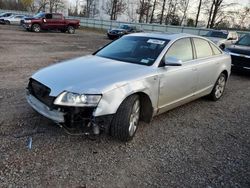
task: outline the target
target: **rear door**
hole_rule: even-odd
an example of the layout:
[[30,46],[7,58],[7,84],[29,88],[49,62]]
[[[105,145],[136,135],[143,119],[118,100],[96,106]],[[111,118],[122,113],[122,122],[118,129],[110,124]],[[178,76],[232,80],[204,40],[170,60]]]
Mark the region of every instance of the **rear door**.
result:
[[52,14],[53,28],[56,29],[63,29],[65,27],[64,24],[64,20],[61,14]]
[[194,37],[192,40],[195,48],[196,56],[196,62],[198,70],[198,78],[197,93],[207,92],[211,90],[212,89],[214,85],[218,75],[219,67],[220,63],[223,63],[223,59],[219,58],[222,53],[216,46],[204,39]]
[[160,81],[159,88],[159,95],[158,106],[160,110],[160,113],[170,109],[183,103],[193,96],[194,91],[195,92],[198,80],[197,73],[197,66],[194,61],[194,57],[193,48],[191,44],[191,39],[189,38],[178,39],[175,43],[174,42],[168,50],[165,56],[172,57],[182,60],[182,66],[160,67],[159,70],[159,77]]

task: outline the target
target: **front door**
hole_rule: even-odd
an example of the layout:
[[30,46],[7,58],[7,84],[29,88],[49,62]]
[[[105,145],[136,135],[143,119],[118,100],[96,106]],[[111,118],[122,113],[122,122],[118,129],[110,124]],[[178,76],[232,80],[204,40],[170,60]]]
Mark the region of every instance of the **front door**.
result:
[[184,38],[177,41],[170,47],[165,56],[169,57],[173,57],[178,59],[182,61],[182,66],[160,67],[159,70],[159,81],[160,79],[159,88],[159,96],[158,103],[159,113],[163,112],[180,105],[184,103],[191,98],[196,90],[197,85],[198,81],[197,67],[194,59],[193,50],[190,38]]
[[42,26],[43,24],[43,29],[53,29],[53,27],[54,23],[52,18],[52,14],[49,13],[45,15],[45,18],[43,18],[43,23]]

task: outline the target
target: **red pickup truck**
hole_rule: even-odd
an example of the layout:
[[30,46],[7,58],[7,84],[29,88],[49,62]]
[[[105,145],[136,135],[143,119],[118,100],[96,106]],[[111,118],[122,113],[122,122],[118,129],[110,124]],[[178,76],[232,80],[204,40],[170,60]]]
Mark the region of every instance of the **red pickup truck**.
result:
[[23,20],[21,20],[21,24],[26,30],[30,31],[39,32],[42,30],[59,30],[62,32],[67,32],[71,34],[75,33],[75,29],[79,28],[80,24],[80,22],[79,20],[69,19],[65,19],[63,15],[58,13],[39,13],[34,16],[35,17],[26,18]]

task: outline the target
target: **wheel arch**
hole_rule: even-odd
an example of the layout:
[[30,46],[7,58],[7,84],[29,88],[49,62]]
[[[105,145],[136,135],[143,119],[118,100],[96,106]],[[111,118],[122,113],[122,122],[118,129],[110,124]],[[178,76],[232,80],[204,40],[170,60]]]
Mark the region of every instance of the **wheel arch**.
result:
[[32,26],[36,24],[40,26],[41,28],[41,23],[37,22],[33,22],[35,23],[32,23]]
[[69,24],[68,23],[66,27],[67,29],[70,25],[71,26],[75,29],[76,28],[74,24],[70,23]]
[[[152,100],[146,92],[140,91],[134,91],[136,92],[131,92],[126,95],[120,95],[123,93],[115,93],[114,95],[110,95],[106,98],[104,95],[97,107],[93,115],[96,116],[98,116],[110,114],[115,114],[123,102],[129,97],[133,95],[138,95],[140,100],[141,108],[140,119],[145,122],[149,123],[151,120],[152,119],[154,110]],[[116,100],[114,100],[118,98],[120,99]]]
[[226,80],[228,80],[229,74],[227,70],[223,70],[221,73],[225,74],[226,78]]
[[138,95],[139,97],[140,102],[141,106],[140,119],[145,122],[148,123],[150,122],[153,116],[153,107],[152,102],[150,98],[147,93],[141,92],[136,92],[138,93],[134,93],[134,95]]

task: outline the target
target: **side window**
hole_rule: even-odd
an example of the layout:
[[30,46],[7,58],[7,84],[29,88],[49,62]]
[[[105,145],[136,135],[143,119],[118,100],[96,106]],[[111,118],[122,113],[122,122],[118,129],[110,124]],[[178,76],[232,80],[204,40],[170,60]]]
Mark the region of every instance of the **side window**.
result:
[[52,17],[54,19],[62,19],[61,15],[59,14],[53,14]]
[[218,55],[222,53],[221,52],[214,44],[210,43],[210,45],[214,53],[214,55]]
[[208,42],[209,41],[207,41],[203,39],[195,38],[193,39],[196,51],[197,57],[198,58],[203,58],[208,57],[213,55],[213,53],[211,48]]
[[181,39],[175,42],[169,49],[166,54],[166,57],[173,57],[183,61],[183,62],[188,61],[193,59],[193,52],[191,43],[190,38],[184,38],[186,39]]
[[52,14],[46,14],[45,17],[47,19],[52,19]]

